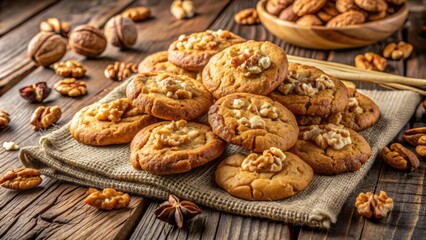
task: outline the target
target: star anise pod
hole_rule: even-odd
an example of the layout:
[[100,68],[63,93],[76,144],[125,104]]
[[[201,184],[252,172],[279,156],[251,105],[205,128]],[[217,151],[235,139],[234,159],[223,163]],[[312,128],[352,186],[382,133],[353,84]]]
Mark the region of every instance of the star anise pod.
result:
[[157,218],[172,225],[176,225],[178,228],[182,228],[184,221],[191,219],[197,215],[201,213],[201,209],[195,204],[189,201],[182,201],[174,195],[170,194],[168,200],[160,205],[155,211]]

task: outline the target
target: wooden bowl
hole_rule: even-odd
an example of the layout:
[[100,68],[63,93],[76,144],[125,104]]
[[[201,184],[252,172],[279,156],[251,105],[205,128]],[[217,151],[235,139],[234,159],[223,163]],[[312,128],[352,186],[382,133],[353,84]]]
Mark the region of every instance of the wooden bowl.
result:
[[339,49],[359,47],[368,45],[379,41],[385,39],[402,27],[408,15],[408,8],[405,4],[395,13],[385,19],[369,22],[362,24],[343,27],[333,27],[333,28],[322,26],[302,26],[293,22],[282,20],[266,11],[265,6],[267,0],[260,0],[257,5],[258,14],[261,22],[271,33],[289,43],[306,48],[319,49]]

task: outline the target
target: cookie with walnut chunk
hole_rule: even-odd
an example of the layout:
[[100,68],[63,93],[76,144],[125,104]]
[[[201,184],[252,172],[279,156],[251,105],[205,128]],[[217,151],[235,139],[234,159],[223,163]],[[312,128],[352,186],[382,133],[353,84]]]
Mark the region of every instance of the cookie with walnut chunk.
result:
[[213,95],[217,99],[232,93],[251,93],[261,95],[267,95],[276,88],[279,84],[283,82],[287,74],[287,65],[288,63],[285,51],[278,46],[270,42],[247,41],[247,42],[232,46],[212,57],[202,73],[202,80],[204,85]]
[[107,103],[102,103],[98,102],[83,108],[72,118],[70,125],[70,133],[76,140],[84,144],[96,146],[104,146],[108,145],[129,143],[131,141],[138,131],[151,124],[156,123],[156,118],[145,114],[141,111],[131,105],[131,100],[123,98]]
[[202,165],[213,160],[221,155],[225,148],[225,143],[212,132],[210,127],[202,124],[182,120],[169,122],[162,122],[146,127],[137,134],[131,143],[130,149],[131,151],[131,156],[130,160],[133,167],[138,170],[142,169],[158,175],[171,174],[187,172],[194,168]]
[[365,139],[359,134],[351,129],[332,124],[325,125],[314,125],[307,127],[300,127],[299,139],[292,149],[287,150],[295,154],[312,167],[315,173],[332,175],[355,171],[361,168],[361,166],[367,162],[370,157],[372,152],[371,148]]
[[289,152],[283,152],[277,148],[272,148],[260,154],[253,153],[247,156],[243,154],[237,154],[229,156],[219,164],[215,172],[215,181],[220,187],[233,196],[247,200],[253,200],[257,201],[264,200],[278,200],[290,197],[302,191],[308,187],[314,176],[312,168],[297,156]]
[[218,30],[216,31],[210,30],[203,32],[193,33],[189,35],[182,35],[168,47],[168,58],[170,62],[182,68],[192,71],[201,71],[206,65],[212,56],[213,56],[224,49],[232,45],[246,41],[243,38],[227,30]]
[[266,97],[247,93],[234,93],[226,96],[218,100],[210,109],[208,115],[208,119],[214,133],[229,143],[235,144],[255,152],[261,152],[272,147],[277,147],[282,150],[288,149],[294,145],[297,140],[298,128],[296,120],[293,114],[286,108],[280,104]]
[[126,92],[127,96],[132,102],[134,106],[138,108],[143,112],[156,117],[167,120],[191,120],[201,116],[207,112],[209,108],[213,103],[213,98],[211,95],[200,82],[192,78],[186,76],[167,73],[152,72],[140,73],[134,76],[128,84]]
[[316,67],[294,63],[290,63],[289,65],[287,77],[281,85],[269,95],[270,98],[281,103],[296,115],[323,116],[343,111],[349,105],[349,99],[348,90],[342,82],[335,78],[326,74]]

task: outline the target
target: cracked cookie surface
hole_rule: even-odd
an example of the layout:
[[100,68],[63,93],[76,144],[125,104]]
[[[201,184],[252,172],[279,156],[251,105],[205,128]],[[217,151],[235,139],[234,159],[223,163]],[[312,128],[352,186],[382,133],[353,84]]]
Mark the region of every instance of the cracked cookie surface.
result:
[[213,95],[217,99],[232,93],[242,92],[263,95],[267,95],[276,88],[279,84],[283,82],[287,74],[287,67],[288,63],[285,51],[278,46],[270,42],[266,42],[248,41],[248,42],[232,46],[212,57],[202,73],[202,80],[204,85]]
[[158,175],[180,173],[187,172],[194,168],[213,160],[221,155],[225,148],[225,143],[212,132],[210,127],[202,124],[182,120],[175,122],[162,122],[146,127],[139,132],[132,141],[130,146],[131,154],[130,160],[133,167],[138,170],[142,169]]
[[234,93],[226,96],[218,100],[210,109],[208,115],[208,119],[214,133],[229,143],[235,144],[255,152],[261,152],[272,147],[276,147],[282,150],[288,149],[294,145],[297,140],[298,128],[296,120],[293,114],[281,104],[263,96],[245,93]]
[[283,152],[286,156],[285,162],[279,172],[267,172],[245,171],[241,166],[244,160],[248,156],[241,154],[232,155],[223,160],[218,166],[215,173],[215,180],[218,185],[232,196],[248,200],[278,200],[290,197],[306,189],[312,180],[314,175],[312,168],[297,156],[289,152]]
[[[307,134],[310,131],[316,126],[323,130],[327,125],[315,125],[308,127],[300,127],[299,139],[295,145],[287,151],[294,153],[311,166],[315,173],[332,175],[355,171],[361,168],[362,165],[367,162],[371,155],[371,148],[365,139],[358,133],[351,129],[343,128],[349,133],[347,137],[351,139],[343,144],[339,144],[338,149],[330,145],[325,144],[324,146],[320,147],[317,143],[322,141],[317,141],[325,135],[318,137],[312,140],[304,138]],[[335,133],[326,132],[329,136],[336,137]],[[329,143],[335,143],[332,139]],[[342,128],[342,127],[335,126],[335,127]]]
[[319,69],[312,66],[304,65],[296,63],[290,63],[289,65],[287,77],[268,97],[282,104],[296,115],[324,116],[342,111],[349,105],[349,99],[348,90],[340,80],[326,74]]
[[146,73],[140,73],[134,76],[130,82],[126,90],[127,97],[132,100],[133,105],[138,108],[143,112],[156,117],[167,120],[181,120],[179,119],[189,120],[194,119],[206,113],[213,102],[213,98],[211,95],[200,82],[192,78],[186,76],[167,73],[151,72]]

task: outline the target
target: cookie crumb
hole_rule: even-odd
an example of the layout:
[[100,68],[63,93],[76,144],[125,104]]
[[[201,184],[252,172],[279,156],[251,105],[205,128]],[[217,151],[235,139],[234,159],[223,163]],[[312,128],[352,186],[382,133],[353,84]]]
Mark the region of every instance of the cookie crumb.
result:
[[3,144],[3,148],[7,151],[14,151],[19,149],[19,145],[14,142],[4,142]]

